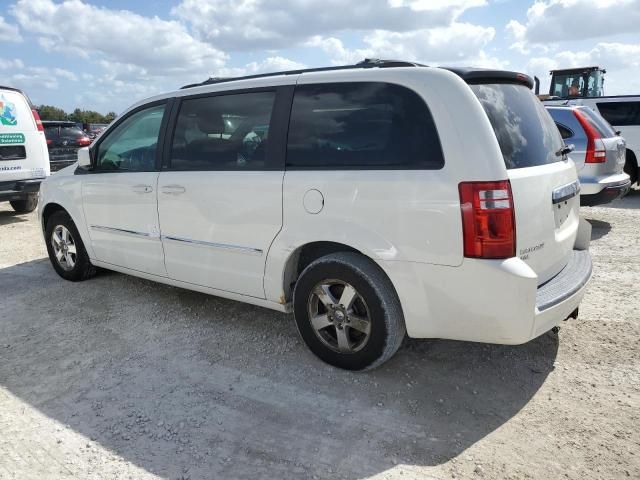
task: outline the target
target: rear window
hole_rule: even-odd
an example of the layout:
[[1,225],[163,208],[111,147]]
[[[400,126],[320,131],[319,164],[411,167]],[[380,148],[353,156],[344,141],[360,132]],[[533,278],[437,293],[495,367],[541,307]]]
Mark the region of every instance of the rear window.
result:
[[490,121],[495,133],[507,168],[512,169],[544,165],[559,161],[563,158],[555,153],[565,146],[555,123],[542,104],[525,85],[504,84],[478,84],[470,85],[472,90],[480,101]]
[[62,126],[61,128],[60,135],[66,137],[82,137],[85,135],[83,131],[79,128],[75,126]]
[[287,168],[329,169],[438,169],[443,167],[444,160],[438,134],[431,114],[424,100],[410,89],[397,85],[374,82],[299,85],[295,91],[290,123],[287,152]]
[[615,130],[611,126],[605,119],[590,108],[586,107],[587,108],[580,108],[579,111],[585,114],[589,119],[591,123],[596,129],[601,136],[605,138],[610,138],[616,136]]

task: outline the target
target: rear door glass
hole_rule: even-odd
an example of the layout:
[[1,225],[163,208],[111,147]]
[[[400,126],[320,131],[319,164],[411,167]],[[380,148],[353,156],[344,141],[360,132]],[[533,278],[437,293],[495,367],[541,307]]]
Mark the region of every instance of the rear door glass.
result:
[[443,168],[444,160],[438,134],[431,114],[424,100],[415,92],[403,86],[376,82],[356,82],[348,83],[300,85],[296,87],[291,116],[287,150],[287,168],[330,169],[438,169]]
[[503,83],[501,84],[475,84],[470,86],[482,105],[494,130],[507,168],[512,169],[538,166],[552,163],[562,160],[562,156],[556,153],[560,151],[565,144],[555,123],[538,98],[527,87],[520,85]]

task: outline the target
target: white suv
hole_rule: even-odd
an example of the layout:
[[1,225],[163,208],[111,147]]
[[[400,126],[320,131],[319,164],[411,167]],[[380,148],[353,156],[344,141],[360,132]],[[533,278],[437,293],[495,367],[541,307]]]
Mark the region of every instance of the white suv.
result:
[[43,125],[37,112],[26,95],[21,91],[12,87],[0,86],[0,201],[9,201],[14,210],[19,213],[26,213],[35,210],[38,202],[38,191],[41,183],[50,172],[49,159]]
[[393,356],[405,336],[516,344],[528,341],[576,314],[591,272],[589,223],[579,219],[578,175],[552,119],[531,91],[532,80],[525,75],[500,71],[432,68],[400,62],[367,61],[353,66],[289,72],[227,80],[214,79],[138,103],[118,118],[89,149],[79,150],[79,164],[62,170],[43,184],[40,216],[51,261],[58,274],[71,281],[88,278],[100,267],[286,312],[293,311],[301,337],[315,354],[332,365],[354,370],[373,368]]

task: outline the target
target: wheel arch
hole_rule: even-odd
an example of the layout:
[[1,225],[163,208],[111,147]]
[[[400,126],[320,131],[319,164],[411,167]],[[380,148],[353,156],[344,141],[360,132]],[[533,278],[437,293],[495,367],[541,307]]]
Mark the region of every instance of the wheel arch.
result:
[[637,157],[635,153],[632,149],[628,148],[627,147],[626,152],[625,172],[630,175],[632,184],[640,181],[640,168]]
[[[53,198],[43,206],[41,208],[41,224],[43,235],[46,229],[47,222],[55,212],[63,212],[67,214],[74,223],[86,250],[90,258],[94,258],[94,253],[91,245],[89,233],[84,222],[84,218],[81,206],[73,206],[73,204],[65,201],[65,196],[62,196],[57,199]],[[65,203],[70,206],[70,208],[64,207]]]
[[375,263],[386,276],[392,284],[391,279],[374,258],[366,252],[347,244],[334,241],[323,240],[308,242],[300,245],[289,253],[283,265],[280,287],[282,294],[279,302],[285,304],[291,302],[293,295],[293,290],[297,280],[304,269],[310,264],[317,259],[332,253],[345,252],[351,252],[359,254]]
[[55,212],[62,211],[66,213],[71,217],[71,215],[62,205],[52,202],[45,205],[42,211],[42,227],[43,231],[46,229],[47,221]]

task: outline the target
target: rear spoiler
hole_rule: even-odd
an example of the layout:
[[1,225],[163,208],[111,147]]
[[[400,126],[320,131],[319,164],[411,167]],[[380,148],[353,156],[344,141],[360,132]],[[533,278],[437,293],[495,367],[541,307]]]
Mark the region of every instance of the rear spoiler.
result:
[[498,83],[511,83],[523,85],[530,89],[534,88],[534,80],[529,76],[522,73],[509,71],[472,68],[443,67],[459,76],[469,84]]

